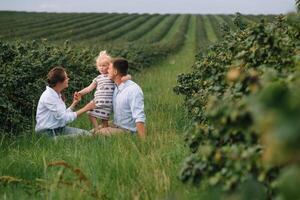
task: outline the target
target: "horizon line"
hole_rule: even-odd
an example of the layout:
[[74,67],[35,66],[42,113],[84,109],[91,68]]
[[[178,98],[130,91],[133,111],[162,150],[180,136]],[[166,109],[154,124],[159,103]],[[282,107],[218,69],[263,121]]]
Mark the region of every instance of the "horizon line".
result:
[[235,15],[236,13],[240,13],[244,15],[278,15],[287,14],[291,13],[296,12],[296,9],[289,11],[285,13],[248,13],[240,11],[224,13],[220,12],[212,13],[197,13],[171,12],[167,13],[163,12],[128,12],[108,11],[97,12],[93,11],[48,11],[37,11],[31,10],[33,11],[25,10],[1,10],[0,8],[0,12],[16,12],[35,13],[50,13],[67,14],[76,13],[80,14],[91,13],[99,14],[103,13],[112,14],[148,14],[152,15],[157,14],[165,15],[172,14],[177,15],[175,14],[189,15],[187,14],[194,15]]

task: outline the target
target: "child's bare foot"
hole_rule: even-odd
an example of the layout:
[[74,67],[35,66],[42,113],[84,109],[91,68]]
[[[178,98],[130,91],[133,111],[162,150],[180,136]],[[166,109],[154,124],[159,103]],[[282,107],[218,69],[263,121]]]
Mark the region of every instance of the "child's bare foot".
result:
[[94,128],[94,129],[91,130],[91,131],[93,134],[98,131],[99,127],[98,129],[98,125],[97,118],[93,117],[95,116],[89,115],[89,118],[92,123],[92,124]]
[[109,126],[108,120],[102,120],[102,126],[100,127],[104,128],[108,128]]
[[109,127],[108,124],[103,124],[102,123],[101,128],[108,128]]

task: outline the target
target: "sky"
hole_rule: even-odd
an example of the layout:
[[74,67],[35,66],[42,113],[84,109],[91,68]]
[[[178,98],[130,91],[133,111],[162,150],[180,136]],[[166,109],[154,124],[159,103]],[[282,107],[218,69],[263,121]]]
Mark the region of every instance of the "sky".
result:
[[222,13],[226,14],[240,12],[244,14],[277,14],[290,12],[295,10],[295,0],[86,0],[82,1],[70,0],[0,0],[0,10],[32,11],[61,12],[113,12],[124,13],[122,12],[131,13],[180,13],[203,14],[211,13],[213,14]]

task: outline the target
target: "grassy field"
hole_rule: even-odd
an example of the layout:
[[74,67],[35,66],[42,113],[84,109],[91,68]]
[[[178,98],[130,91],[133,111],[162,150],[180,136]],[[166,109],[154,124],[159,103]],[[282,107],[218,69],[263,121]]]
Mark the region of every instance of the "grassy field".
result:
[[[196,16],[191,18],[185,44],[178,52],[133,78],[143,89],[145,96],[145,103],[147,118],[147,126],[148,136],[146,140],[142,141],[130,135],[126,135],[108,138],[100,137],[65,139],[54,140],[32,136],[25,136],[13,141],[2,137],[0,143],[1,154],[0,175],[11,176],[30,181],[47,188],[39,192],[30,185],[12,182],[6,186],[0,185],[0,194],[2,199],[26,199],[30,198],[57,199],[88,199],[94,197],[90,194],[95,190],[99,192],[101,198],[116,199],[188,199],[200,195],[198,189],[182,184],[177,178],[181,162],[187,154],[187,150],[184,146],[182,135],[183,129],[187,122],[183,110],[181,98],[173,93],[172,88],[175,84],[177,74],[188,71],[193,62],[196,48]],[[92,186],[85,190],[84,184],[77,181],[75,175],[67,172],[63,177],[69,180],[73,184],[67,185],[60,183],[59,178],[65,167],[47,167],[47,164],[56,161],[64,161],[78,168],[86,175]],[[83,128],[91,128],[86,117],[82,117],[73,125]]]

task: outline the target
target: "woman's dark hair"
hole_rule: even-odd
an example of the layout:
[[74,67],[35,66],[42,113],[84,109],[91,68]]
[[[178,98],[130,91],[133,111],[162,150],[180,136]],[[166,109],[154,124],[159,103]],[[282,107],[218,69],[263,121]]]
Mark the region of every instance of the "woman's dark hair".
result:
[[66,72],[64,68],[62,67],[55,67],[53,68],[49,71],[49,72],[47,76],[47,82],[49,86],[50,87],[52,88],[56,86],[58,82],[59,83],[64,82],[66,78],[65,73]]
[[115,58],[113,61],[113,67],[123,76],[127,75],[129,66],[128,65],[128,61],[126,59],[122,58]]
[[[61,83],[65,81],[66,77],[65,73],[66,73],[65,69],[62,67],[55,67],[53,68],[48,72],[47,77],[47,82],[49,87],[53,88],[55,87],[57,83]],[[65,95],[61,91],[61,97],[64,102],[66,99]]]

